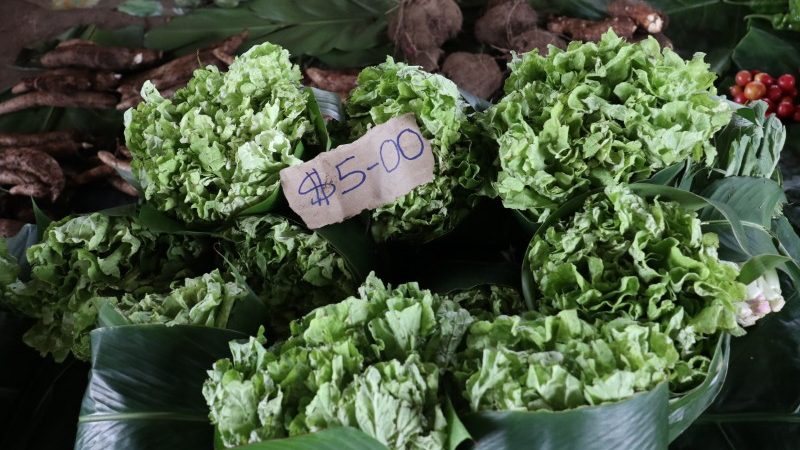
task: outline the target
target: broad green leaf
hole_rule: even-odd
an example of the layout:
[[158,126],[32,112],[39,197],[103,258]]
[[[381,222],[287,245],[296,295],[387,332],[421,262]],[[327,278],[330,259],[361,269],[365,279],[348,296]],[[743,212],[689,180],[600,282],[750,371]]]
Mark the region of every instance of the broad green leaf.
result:
[[331,244],[336,250],[347,262],[357,279],[361,280],[366,279],[367,275],[376,265],[374,244],[368,230],[361,226],[356,217],[349,220],[313,230]]
[[444,411],[448,425],[448,439],[447,450],[456,450],[460,445],[466,441],[471,441],[472,437],[462,422],[455,410],[449,397],[447,397],[445,401],[445,411]]
[[675,449],[743,450],[757,448],[791,449],[797,447],[797,437],[800,430],[800,417],[797,412],[797,406],[800,402],[800,384],[796,383],[800,368],[800,336],[797,325],[800,321],[800,295],[784,283],[783,288],[787,303],[780,312],[769,314],[748,330],[746,335],[732,340],[728,373],[722,390],[714,403],[705,414],[674,443]]
[[349,427],[338,427],[318,432],[298,436],[290,438],[269,440],[258,443],[237,447],[236,450],[340,450],[344,449],[353,450],[388,450],[386,446],[375,440],[359,430]]
[[[756,223],[764,227],[769,227],[771,219],[785,202],[786,198],[780,185],[774,181],[766,178],[742,177],[728,177],[717,181],[708,186],[700,195],[711,201],[717,202],[727,205],[743,221]],[[722,218],[719,213],[710,208],[701,215],[704,220],[712,220]]]
[[[315,100],[315,105],[318,110],[320,115],[324,117],[328,117],[336,121],[340,122],[344,120],[344,111],[341,99],[338,94],[313,87],[310,88]],[[330,148],[326,148],[328,151]]]
[[120,313],[118,309],[108,302],[104,302],[102,306],[99,308],[97,322],[97,328],[118,326],[131,324],[127,318]]
[[721,390],[728,370],[730,347],[730,336],[725,333],[718,341],[706,378],[703,383],[686,393],[671,400],[669,407],[669,439],[671,443],[681,434],[710,406]]
[[164,25],[156,27],[147,32],[144,39],[144,44],[149,48],[170,51],[191,45],[195,49],[209,43],[218,41],[248,29],[250,38],[261,36],[280,29],[284,25],[269,22],[255,15],[247,8],[240,7],[234,9],[212,8],[199,8],[183,16],[176,17]]
[[213,441],[213,430],[208,418],[208,410],[201,393],[201,387],[213,362],[228,355],[228,341],[246,337],[234,331],[194,326],[133,325],[97,329],[92,332],[92,369],[81,409],[75,450],[104,449],[168,449],[173,450],[210,448]]
[[501,412],[485,412],[466,415],[462,420],[476,441],[475,450],[525,449],[579,449],[583,450],[632,449],[666,449],[669,437],[668,417],[669,413],[667,384],[662,383],[651,391],[638,394],[622,402],[555,412],[550,411],[528,412],[511,411]]
[[792,260],[792,258],[787,256],[771,254],[763,254],[761,255],[755,256],[746,261],[740,270],[738,281],[744,284],[749,284],[757,279],[766,272],[774,269],[783,264]]
[[[327,129],[326,122],[323,116],[320,103],[318,101],[323,92],[327,92],[312,88],[305,88],[305,91],[308,98],[308,107],[312,122],[316,130],[318,139],[322,142],[323,151],[331,150],[331,140]],[[332,99],[328,98],[326,100],[328,108]],[[338,99],[338,95],[331,93],[327,93],[335,95]]]
[[27,280],[30,275],[30,266],[27,259],[27,249],[41,240],[37,225],[31,224],[25,224],[15,236],[6,239],[6,243],[8,247],[9,254],[13,256],[20,267],[20,279]]
[[673,181],[676,180],[678,176],[686,166],[684,162],[674,164],[663,169],[654,174],[650,179],[643,181],[646,183],[661,185],[672,185]]
[[763,71],[778,75],[785,73],[795,73],[800,65],[800,46],[793,33],[779,33],[766,28],[770,25],[760,22],[756,25],[751,25],[747,33],[736,47],[733,53],[733,60],[739,69],[748,69],[756,67]]
[[117,10],[126,14],[139,17],[160,16],[163,12],[163,6],[160,0],[126,0],[117,7]]

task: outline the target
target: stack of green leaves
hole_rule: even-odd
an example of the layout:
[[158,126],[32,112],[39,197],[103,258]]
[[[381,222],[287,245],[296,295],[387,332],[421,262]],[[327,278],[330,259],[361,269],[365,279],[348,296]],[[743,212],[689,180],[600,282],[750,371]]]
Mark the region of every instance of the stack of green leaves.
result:
[[490,154],[472,141],[476,138],[475,127],[469,123],[467,115],[468,106],[461,96],[456,85],[442,76],[428,73],[418,67],[394,62],[390,57],[385,63],[364,69],[358,76],[358,86],[351,94],[346,104],[351,139],[358,139],[372,127],[407,113],[413,113],[424,136],[430,141],[435,160],[434,181],[418,187],[390,204],[376,208],[371,213],[373,237],[378,241],[397,239],[409,241],[427,241],[443,235],[454,228],[469,212],[478,200],[477,195],[486,190],[489,179],[487,170],[491,160]]
[[533,220],[543,220],[556,208],[574,196],[605,185],[646,179],[659,169],[689,159],[698,163],[711,164],[716,154],[711,137],[728,123],[731,114],[728,105],[713,97],[715,76],[699,54],[687,62],[669,49],[662,49],[654,38],[630,45],[610,31],[597,43],[572,42],[566,50],[551,48],[546,57],[534,52],[528,53],[510,63],[511,74],[505,85],[506,96],[485,114],[484,125],[499,146],[499,173],[494,186],[505,207],[525,211]]
[[532,312],[519,316],[502,316],[474,323],[470,328],[466,340],[466,349],[459,356],[460,366],[456,374],[471,411],[494,410],[560,410],[627,399],[636,393],[651,389],[669,377],[669,372],[679,360],[679,354],[672,340],[655,324],[639,324],[632,320],[619,318],[606,323],[600,322],[594,325],[579,319],[576,310],[565,310],[547,317]]
[[622,186],[614,186],[588,197],[579,211],[534,236],[529,247],[527,262],[533,282],[532,297],[535,309],[548,314],[575,308],[584,320],[610,322],[618,318],[631,319],[643,324],[660,323],[662,332],[674,340],[684,362],[677,366],[671,377],[673,391],[692,387],[704,377],[710,362],[708,352],[715,342],[713,338],[725,331],[737,336],[745,333],[736,322],[737,303],[746,298],[746,287],[737,281],[737,266],[722,261],[717,257],[718,238],[712,233],[703,234],[698,216],[675,203],[644,199]]
[[301,74],[299,68],[290,62],[288,52],[277,45],[266,43],[252,48],[234,61],[225,74],[212,66],[196,71],[186,87],[178,90],[172,99],[164,99],[149,82],[142,89],[143,101],[137,108],[127,111],[125,135],[127,145],[133,156],[132,166],[144,189],[144,196],[150,204],[188,224],[217,223],[241,213],[268,210],[280,192],[279,170],[300,163],[304,139],[308,142],[315,140],[307,106],[310,94],[300,88]]
[[286,335],[291,321],[307,313],[316,307],[336,302],[355,293],[358,283],[343,257],[334,249],[332,245],[317,233],[307,231],[293,224],[283,217],[271,215],[238,219],[222,236],[228,241],[224,246],[224,255],[238,273],[244,276],[250,286],[269,308],[267,334],[272,338]]
[[231,343],[232,359],[217,361],[202,391],[210,407],[210,417],[226,447],[312,432],[335,426],[353,426],[392,448],[441,449],[446,441],[446,424],[441,405],[439,380],[443,371],[453,363],[456,350],[472,319],[469,313],[451,300],[420,289],[415,283],[402,284],[393,290],[371,274],[359,291],[359,296],[317,309],[292,324],[292,336],[267,350],[260,340],[253,338],[247,343]]
[[226,281],[217,268],[203,276],[173,282],[168,293],[147,293],[143,296],[127,293],[119,297],[97,297],[89,301],[96,305],[111,304],[129,323],[136,324],[161,323],[169,326],[186,324],[222,328],[226,328],[231,311],[237,301],[241,300],[249,294],[246,287],[232,281]]
[[148,293],[169,291],[172,281],[204,272],[204,258],[210,248],[204,240],[183,236],[158,234],[143,227],[130,217],[95,214],[66,218],[51,225],[45,233],[42,242],[29,248],[26,254],[31,267],[31,280],[15,280],[8,288],[9,292],[4,300],[7,306],[35,320],[35,324],[24,336],[25,342],[44,354],[50,353],[58,361],[65,359],[71,351],[80,359],[89,359],[89,333],[95,326],[100,304],[92,300],[98,297],[123,295],[127,293],[137,296]]

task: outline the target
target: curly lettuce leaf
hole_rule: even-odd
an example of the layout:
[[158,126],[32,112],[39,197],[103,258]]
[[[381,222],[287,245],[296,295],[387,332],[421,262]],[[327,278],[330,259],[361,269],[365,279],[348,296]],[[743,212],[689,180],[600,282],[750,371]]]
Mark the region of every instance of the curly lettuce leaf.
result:
[[616,186],[589,197],[580,211],[532,238],[527,257],[534,282],[534,296],[539,310],[547,314],[576,308],[583,319],[611,321],[620,317],[647,323],[660,323],[663,331],[673,339],[683,358],[696,369],[673,381],[673,388],[694,383],[700,379],[710,360],[704,352],[709,349],[706,344],[723,331],[739,336],[744,333],[736,320],[738,302],[745,298],[745,286],[737,281],[738,271],[737,266],[720,261],[717,255],[718,239],[713,233],[702,234],[700,221],[695,213],[687,211],[675,203],[645,200],[623,187]]
[[224,256],[244,278],[269,308],[270,314],[267,330],[270,337],[286,336],[290,322],[317,307],[339,301],[355,293],[358,285],[355,277],[344,258],[319,234],[307,231],[279,216],[267,215],[258,217],[247,217],[239,220],[222,236],[228,241],[224,247]]
[[27,257],[31,267],[31,280],[24,282],[17,280],[9,287],[10,293],[7,299],[9,306],[36,321],[32,328],[24,335],[25,342],[44,354],[52,354],[57,361],[64,360],[71,350],[79,359],[89,359],[89,332],[94,328],[101,303],[97,301],[97,297],[122,295],[126,293],[137,295],[168,290],[174,280],[204,272],[202,260],[210,246],[202,240],[183,236],[157,234],[144,228],[129,217],[114,217],[95,213],[89,215],[66,218],[51,225],[45,233],[42,242],[27,249]]
[[488,181],[487,171],[491,159],[486,149],[472,142],[477,139],[476,130],[468,121],[466,104],[459,93],[456,85],[444,77],[425,72],[417,67],[395,62],[389,57],[386,62],[377,66],[365,68],[358,76],[358,85],[346,103],[351,140],[359,138],[372,127],[407,113],[414,113],[421,131],[431,143],[435,161],[434,181],[416,188],[392,203],[372,210],[372,235],[379,241],[394,239],[413,241],[427,241],[440,236],[453,229],[468,213],[477,201],[477,194],[486,190]]
[[557,207],[576,195],[611,184],[646,179],[661,168],[688,159],[707,165],[711,165],[717,152],[711,142],[712,136],[729,122],[731,111],[726,104],[713,97],[715,76],[700,54],[686,62],[670,49],[661,49],[654,38],[630,45],[610,31],[597,43],[572,42],[566,50],[552,49],[546,57],[534,52],[528,53],[510,63],[511,74],[505,85],[506,96],[483,116],[484,126],[499,146],[499,171],[494,187],[506,207],[525,211],[532,219],[543,220]]
[[125,139],[133,157],[132,168],[139,177],[148,203],[188,224],[220,222],[274,197],[280,190],[279,170],[301,162],[298,155],[302,147],[302,139],[311,133],[312,128],[307,108],[308,94],[301,90],[299,68],[290,62],[288,52],[277,45],[265,43],[252,48],[236,59],[225,74],[212,66],[196,71],[186,87],[178,90],[172,99],[163,98],[151,83],[146,83],[142,89],[143,102],[125,115]]
[[[371,274],[359,291],[359,296],[319,308],[292,324],[292,337],[267,350],[262,337],[253,338],[247,343],[231,342],[232,358],[218,361],[211,371],[202,391],[210,407],[210,417],[226,447],[312,432],[343,425],[355,427],[393,448],[438,449],[446,440],[446,424],[440,403],[439,382],[440,372],[454,357],[456,346],[449,343],[460,343],[472,319],[462,320],[470,315],[450,300],[421,289],[413,282],[392,289]],[[454,354],[444,354],[440,348],[449,348]]]
[[551,316],[542,316],[532,313],[522,316],[499,316],[493,320],[476,322],[470,329],[467,338],[467,348],[461,356],[462,366],[455,376],[472,411],[493,410],[551,410],[556,411],[623,400],[639,392],[645,391],[668,379],[670,371],[680,358],[672,340],[655,324],[638,324],[632,320],[618,319],[611,322],[591,324],[581,320],[575,310],[565,310]]

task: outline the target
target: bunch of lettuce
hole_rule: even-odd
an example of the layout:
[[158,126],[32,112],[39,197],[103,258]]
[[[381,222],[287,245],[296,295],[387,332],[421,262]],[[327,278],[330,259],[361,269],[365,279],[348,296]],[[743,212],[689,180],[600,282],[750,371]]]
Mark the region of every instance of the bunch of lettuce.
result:
[[657,324],[639,324],[633,320],[621,318],[592,325],[580,319],[575,310],[563,310],[556,315],[546,316],[530,313],[520,316],[498,316],[492,319],[475,322],[470,328],[466,340],[466,348],[459,356],[460,365],[456,378],[471,411],[494,410],[562,410],[623,400],[639,392],[646,391],[669,379],[670,373],[679,362],[679,354],[673,342]]
[[247,343],[231,343],[232,358],[216,362],[202,391],[210,407],[210,417],[226,447],[313,432],[336,426],[353,426],[392,448],[403,449],[442,449],[446,441],[446,422],[440,404],[439,382],[441,373],[453,363],[457,347],[473,318],[451,300],[420,289],[414,282],[391,289],[371,274],[359,291],[359,296],[317,309],[292,324],[292,336],[287,340],[266,350],[261,339],[253,338]]
[[515,289],[508,286],[492,285],[484,285],[465,290],[460,291],[450,294],[450,298],[472,314],[474,317],[488,320],[500,315],[512,315],[521,313],[527,309],[519,292]]
[[252,48],[236,59],[225,74],[212,66],[196,71],[186,87],[178,90],[172,99],[163,98],[149,82],[142,89],[143,102],[125,115],[125,136],[127,145],[133,156],[132,168],[141,181],[146,199],[159,209],[187,223],[207,223],[223,221],[250,208],[266,209],[280,191],[279,171],[288,166],[300,163],[303,137],[313,139],[307,106],[309,95],[300,88],[301,74],[299,68],[290,62],[288,52],[275,44],[265,43]]
[[168,291],[173,280],[203,272],[208,246],[203,240],[182,236],[158,234],[143,227],[131,218],[122,216],[116,217],[95,213],[89,215],[66,218],[51,225],[45,233],[42,242],[27,249],[27,258],[31,267],[31,278],[27,280],[16,280],[8,288],[8,294],[4,300],[10,308],[34,319],[36,324],[24,335],[25,342],[44,354],[50,353],[58,361],[65,359],[71,351],[79,358],[87,360],[90,354],[88,333],[94,328],[100,303],[93,300],[98,297],[119,296],[129,293],[137,296],[152,292]]
[[173,282],[168,293],[148,293],[143,296],[125,292],[121,297],[96,297],[90,301],[97,305],[107,304],[113,305],[117,312],[131,324],[147,324],[158,323],[168,325],[196,325],[220,328],[226,328],[233,306],[248,295],[246,287],[232,281],[226,281],[218,269],[201,276]]
[[421,131],[431,144],[435,160],[434,181],[416,188],[393,203],[371,210],[372,234],[379,241],[398,239],[413,241],[426,241],[438,237],[454,228],[468,213],[477,201],[477,194],[485,189],[489,180],[486,171],[491,159],[484,148],[473,148],[474,127],[467,119],[467,106],[454,83],[444,77],[425,72],[418,67],[395,62],[389,57],[386,62],[377,66],[365,68],[358,76],[358,86],[351,94],[347,102],[348,123],[352,139],[358,139],[374,126],[407,113],[414,113]]
[[307,231],[291,223],[283,217],[272,215],[240,218],[223,236],[227,240],[223,253],[234,269],[245,278],[250,286],[268,307],[270,316],[267,325],[267,333],[270,337],[285,336],[290,322],[317,307],[335,302],[354,294],[358,286],[358,281],[344,259],[329,242],[317,233]]
[[720,260],[717,255],[718,239],[714,233],[703,234],[700,221],[695,213],[687,211],[675,203],[643,199],[624,187],[614,186],[587,198],[582,208],[572,216],[534,236],[527,257],[534,284],[535,307],[548,315],[575,308],[585,320],[610,322],[619,317],[645,323],[652,322],[661,324],[661,330],[675,341],[683,359],[689,361],[691,368],[673,380],[675,386],[690,385],[703,375],[710,360],[704,353],[715,336],[722,332],[740,335],[744,332],[737,323],[737,304],[746,298],[746,287],[737,281],[738,267]]
[[494,187],[506,207],[525,211],[532,219],[543,220],[557,207],[576,195],[608,184],[646,179],[659,169],[687,159],[710,166],[716,154],[710,138],[728,122],[732,113],[727,105],[713,97],[715,75],[699,54],[687,62],[669,49],[661,49],[653,37],[631,45],[609,30],[598,43],[572,42],[566,50],[552,48],[546,57],[534,51],[510,62],[511,74],[505,85],[506,96],[484,116],[484,124],[499,146],[499,172]]

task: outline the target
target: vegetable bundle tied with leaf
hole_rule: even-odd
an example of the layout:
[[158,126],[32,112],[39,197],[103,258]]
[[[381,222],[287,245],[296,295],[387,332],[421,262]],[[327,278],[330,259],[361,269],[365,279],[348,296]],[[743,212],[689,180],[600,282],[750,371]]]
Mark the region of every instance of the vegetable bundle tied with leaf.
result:
[[310,95],[300,88],[301,72],[290,62],[288,52],[278,46],[267,43],[252,48],[234,61],[225,74],[212,66],[197,71],[186,87],[178,90],[172,99],[164,99],[150,83],[142,88],[143,103],[126,113],[125,141],[133,156],[132,166],[144,189],[144,196],[150,204],[188,224],[218,223],[247,211],[257,212],[269,210],[280,191],[279,171],[288,166],[300,163],[304,143],[316,141],[307,107]]
[[17,280],[8,286],[5,301],[9,307],[37,321],[24,337],[26,343],[44,354],[51,353],[56,360],[64,360],[71,350],[78,358],[89,359],[89,333],[94,327],[105,296],[143,296],[147,294],[168,292],[173,281],[203,273],[210,247],[205,240],[183,236],[157,234],[145,228],[129,217],[116,217],[95,213],[90,215],[67,218],[52,224],[46,231],[42,242],[29,248],[26,254],[31,267],[30,280]]
[[372,127],[409,112],[414,113],[419,127],[431,144],[435,160],[434,181],[418,187],[390,204],[379,207],[371,212],[372,234],[378,242],[393,239],[411,241],[427,241],[440,236],[453,229],[468,213],[477,201],[477,194],[484,190],[488,181],[486,160],[489,153],[472,141],[476,136],[474,127],[467,118],[468,106],[461,96],[456,85],[444,77],[427,73],[418,68],[388,59],[385,63],[364,69],[358,76],[358,86],[347,101],[348,123],[352,140],[361,137]]
[[510,63],[511,73],[505,85],[506,96],[487,113],[484,122],[488,133],[495,138],[499,147],[499,173],[494,186],[505,207],[524,211],[533,219],[543,220],[556,208],[574,196],[605,185],[646,179],[657,170],[687,159],[710,165],[716,154],[710,138],[729,121],[730,111],[726,104],[713,98],[715,77],[699,54],[687,62],[669,49],[661,49],[655,39],[649,38],[639,43],[629,44],[609,30],[598,43],[571,43],[567,50],[552,48],[546,57],[531,51]]

